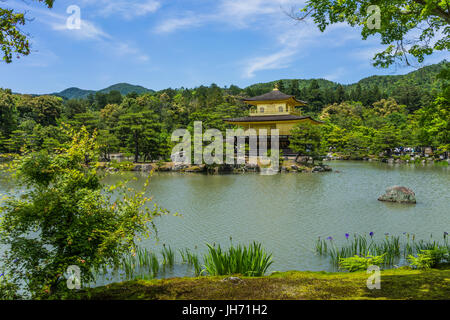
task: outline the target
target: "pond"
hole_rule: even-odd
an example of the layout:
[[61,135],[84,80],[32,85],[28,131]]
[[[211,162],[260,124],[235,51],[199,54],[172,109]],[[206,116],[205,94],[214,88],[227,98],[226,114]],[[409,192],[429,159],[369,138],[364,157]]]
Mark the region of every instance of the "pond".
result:
[[[328,260],[317,256],[312,251],[318,236],[345,240],[345,233],[373,233],[383,239],[385,233],[400,235],[406,232],[416,234],[416,238],[427,239],[432,235],[441,239],[443,232],[450,228],[450,168],[436,165],[390,165],[383,163],[355,162],[331,162],[334,172],[314,174],[284,174],[265,176],[257,174],[217,175],[166,173],[155,174],[151,181],[151,192],[155,202],[171,211],[181,213],[182,217],[165,216],[156,220],[160,242],[175,248],[197,248],[201,254],[205,251],[205,243],[214,243],[229,246],[231,236],[233,243],[248,243],[254,240],[261,242],[266,249],[273,253],[274,261],[271,270],[334,270]],[[415,206],[380,202],[376,200],[389,186],[403,185],[414,189],[418,202]],[[146,177],[138,174],[137,188],[143,184]],[[144,247],[154,248],[154,240],[143,242]],[[108,179],[115,180],[114,175]]]
[[[141,242],[141,246],[159,252],[163,244],[176,250],[188,248],[201,255],[206,251],[206,243],[228,246],[231,238],[234,244],[247,244],[255,240],[262,243],[268,252],[272,252],[274,262],[270,269],[279,271],[294,270],[331,271],[335,270],[328,259],[314,254],[314,244],[319,236],[323,238],[331,236],[338,242],[345,242],[345,233],[365,233],[374,232],[376,238],[383,239],[385,233],[401,235],[405,232],[415,234],[416,238],[427,240],[431,235],[442,240],[442,234],[450,229],[450,167],[435,165],[391,165],[377,162],[337,161],[330,164],[334,171],[330,173],[300,174],[286,173],[270,176],[255,174],[213,175],[168,173],[155,173],[151,180],[150,192],[155,202],[174,213],[178,212],[183,217],[167,216],[156,219],[159,239],[157,244],[154,238]],[[394,185],[402,185],[415,190],[418,203],[413,205],[387,203],[376,201],[386,188]],[[137,173],[127,173],[128,177],[136,176],[138,180],[131,183],[138,189],[142,188],[147,175]],[[186,276],[186,268],[178,267],[167,273],[166,276]],[[0,194],[11,189],[10,180],[0,180]],[[113,175],[106,178],[106,183],[112,183],[124,177]]]

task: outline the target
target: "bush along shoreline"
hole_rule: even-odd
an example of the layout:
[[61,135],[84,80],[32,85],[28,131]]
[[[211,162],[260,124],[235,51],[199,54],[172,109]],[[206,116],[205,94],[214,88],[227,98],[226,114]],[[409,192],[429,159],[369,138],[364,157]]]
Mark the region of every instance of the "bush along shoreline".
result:
[[358,161],[381,162],[391,164],[431,164],[442,165],[446,166],[450,164],[450,158],[428,156],[416,155],[417,156],[407,155],[403,155],[381,156],[359,155],[336,153],[327,155],[324,159],[324,161],[349,160]]
[[[128,161],[118,162],[112,161],[114,162],[98,162],[96,168],[110,173],[127,171],[132,172],[169,172],[192,173],[217,174],[229,174],[252,173],[258,173],[265,169],[257,164],[250,164],[250,163],[235,165],[221,164],[223,165],[205,165],[207,164],[195,165],[177,164],[173,162],[134,163]],[[300,163],[293,160],[283,160],[279,168],[278,172],[285,173],[316,173],[331,172],[333,168],[321,162],[315,164],[309,163]]]

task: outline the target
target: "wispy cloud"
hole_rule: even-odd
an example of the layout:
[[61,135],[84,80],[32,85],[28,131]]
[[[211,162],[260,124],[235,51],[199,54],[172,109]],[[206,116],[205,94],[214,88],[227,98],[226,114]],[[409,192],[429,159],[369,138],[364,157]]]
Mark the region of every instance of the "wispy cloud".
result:
[[126,19],[131,19],[135,17],[148,15],[148,14],[156,12],[161,6],[161,2],[154,0],[83,0],[82,3],[95,9],[96,12],[105,17],[114,15],[118,15]]
[[341,67],[338,68],[332,72],[322,77],[323,78],[332,81],[336,81],[340,79],[346,73],[346,69]]
[[[292,0],[247,0],[243,1],[239,0],[221,0],[207,13],[202,13],[189,11],[177,13],[175,18],[170,16],[155,27],[154,31],[158,33],[166,33],[173,32],[180,29],[185,29],[193,27],[197,27],[212,23],[221,23],[236,28],[242,28],[255,27],[256,21],[264,22],[266,16],[271,15],[279,15],[283,14],[281,7],[284,5],[292,2]],[[271,23],[266,20],[265,23]]]
[[[36,21],[48,26],[53,30],[61,33],[68,37],[81,41],[87,41],[85,40],[95,41],[97,46],[104,49],[104,51],[120,57],[127,56],[129,60],[133,60],[137,62],[145,62],[149,60],[149,56],[142,52],[136,45],[117,39],[104,30],[97,24],[84,18],[82,9],[81,16],[81,24],[79,29],[70,29],[66,26],[68,15],[58,13],[53,10],[31,7],[25,3],[21,3],[16,1],[12,1],[16,8],[23,10],[27,10],[35,17]],[[130,4],[129,1],[105,0],[96,1],[96,6],[103,2],[106,6],[104,7],[105,13],[118,13],[126,16],[125,12],[128,4],[130,10],[129,14],[143,15],[147,13],[156,11],[160,6],[159,2],[153,0],[139,1],[135,1]],[[89,4],[95,2],[91,0],[84,0],[83,4]]]
[[170,18],[165,20],[154,28],[155,33],[170,33],[175,31],[179,29],[182,29],[190,27],[196,27],[201,26],[208,21],[213,20],[213,17],[209,15],[201,15],[195,14],[191,12],[185,12],[184,15],[177,18]]
[[87,39],[97,40],[104,39],[111,39],[112,37],[107,33],[93,23],[84,19],[81,20],[81,24],[79,29],[71,29],[67,28],[66,23],[67,18],[62,16],[59,20],[63,21],[45,21],[49,24],[53,30],[57,31],[64,32],[68,35],[82,40]]
[[54,11],[55,10],[44,9],[40,7],[34,7],[24,2],[12,1],[9,4],[15,9],[26,10],[27,14],[32,16],[37,21],[46,25],[50,26],[54,31],[65,32],[68,36],[72,36],[78,39],[97,39],[111,38],[111,36],[100,27],[85,18],[81,17],[81,25],[79,29],[69,29],[66,24],[69,16],[66,14],[61,14]]
[[290,63],[290,59],[297,51],[290,49],[283,49],[281,51],[264,56],[259,56],[249,60],[246,67],[244,72],[244,76],[248,78],[254,77],[256,72],[263,70],[280,69],[289,67]]
[[179,12],[163,20],[152,30],[156,33],[166,34],[185,29],[221,24],[225,25],[230,28],[257,30],[267,38],[267,48],[264,48],[265,54],[259,54],[244,58],[239,63],[243,71],[242,76],[246,78],[254,77],[258,71],[288,68],[295,59],[306,54],[309,48],[323,43],[325,34],[341,34],[328,42],[328,46],[340,46],[356,37],[351,33],[341,32],[349,27],[344,24],[337,24],[330,27],[326,33],[321,33],[313,22],[297,23],[288,17],[285,12],[290,10],[299,1],[289,0],[219,0],[215,6],[206,12],[195,12],[191,11]]
[[137,62],[145,62],[149,61],[150,57],[147,55],[143,53],[135,46],[129,43],[122,42],[118,42],[113,44],[113,52],[120,56],[129,56],[127,57],[133,56]]

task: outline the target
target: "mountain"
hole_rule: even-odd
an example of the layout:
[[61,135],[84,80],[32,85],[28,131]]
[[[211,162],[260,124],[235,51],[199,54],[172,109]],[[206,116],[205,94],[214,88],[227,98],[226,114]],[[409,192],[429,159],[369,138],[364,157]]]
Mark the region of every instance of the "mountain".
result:
[[82,99],[87,98],[90,94],[94,94],[97,92],[104,93],[108,93],[115,90],[120,92],[122,95],[126,95],[130,93],[135,92],[138,94],[142,94],[148,92],[153,93],[154,91],[141,86],[128,84],[129,83],[119,83],[97,91],[91,90],[86,90],[74,87],[66,89],[58,93],[51,94],[57,96],[67,99]]
[[426,91],[430,91],[434,89],[438,89],[442,81],[436,77],[448,62],[444,59],[442,62],[424,67],[404,75],[395,75],[373,76],[365,78],[354,84],[346,86],[350,88],[356,87],[358,83],[362,88],[369,87],[376,85],[383,91],[390,95],[396,92],[398,88],[406,86],[413,87],[419,87]]
[[[246,91],[251,93],[256,96],[269,92],[274,88],[275,84],[281,81],[285,88],[290,88],[293,81],[297,80],[299,83],[299,90],[305,87],[309,87],[314,80],[316,80],[320,88],[330,88],[334,89],[340,84],[335,82],[324,79],[282,79],[280,80],[264,83],[259,83],[251,85],[245,88]],[[289,90],[284,89],[288,92]]]
[[[438,74],[448,62],[444,59],[442,62],[435,64],[423,67],[419,69],[403,75],[384,75],[380,76],[376,75],[365,78],[356,83],[347,85],[341,85],[346,89],[354,89],[358,84],[363,88],[371,88],[376,85],[381,91],[390,95],[396,92],[398,88],[406,86],[413,87],[420,87],[422,90],[429,91],[440,88],[441,80],[437,79]],[[299,89],[310,86],[311,82],[315,80],[318,82],[320,88],[323,89],[329,88],[334,89],[339,86],[339,83],[333,82],[325,79],[280,79],[282,80],[255,84],[244,89],[246,90],[254,95],[260,95],[271,91],[277,82],[281,81],[288,92],[293,81],[296,80],[299,82]]]
[[74,87],[72,87],[64,90],[58,93],[51,94],[53,95],[68,99],[82,99],[86,98],[89,94],[95,94],[95,91],[91,90],[85,90]]
[[127,83],[118,83],[107,88],[100,90],[99,91],[99,92],[104,93],[108,93],[111,91],[119,91],[122,95],[126,95],[130,93],[134,92],[138,94],[141,94],[149,92],[152,93],[155,91],[144,87],[136,85],[132,85]]
[[[411,87],[416,87],[429,92],[440,87],[441,81],[436,78],[437,75],[448,62],[444,60],[439,63],[423,67],[419,69],[403,75],[384,75],[380,76],[376,75],[365,78],[354,84],[342,85],[346,90],[351,91],[359,84],[363,88],[371,88],[377,86],[383,92],[389,95],[396,93],[398,89],[406,86]],[[321,89],[335,89],[341,84],[324,79],[282,79],[283,80],[254,84],[249,86],[244,89],[249,95],[254,96],[260,95],[271,91],[277,82],[282,81],[286,93],[289,93],[293,80],[299,81],[299,89],[310,87],[312,82],[316,81]],[[133,92],[140,94],[149,92],[153,93],[156,91],[137,85],[133,85],[126,83],[119,83],[98,91],[90,90],[85,90],[77,88],[69,88],[53,95],[59,96],[65,99],[72,99],[85,98],[90,94],[95,94],[96,92],[107,93],[114,90],[119,91],[123,96]]]

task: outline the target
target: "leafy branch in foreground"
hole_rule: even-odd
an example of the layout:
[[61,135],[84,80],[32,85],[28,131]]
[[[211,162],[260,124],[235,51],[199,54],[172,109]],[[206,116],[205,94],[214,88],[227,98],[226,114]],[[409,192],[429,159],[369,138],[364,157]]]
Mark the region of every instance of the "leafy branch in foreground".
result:
[[[429,55],[436,51],[450,50],[450,2],[446,0],[380,0],[376,1],[368,0],[308,0],[305,7],[298,11],[294,9],[288,15],[295,20],[303,21],[310,17],[322,32],[332,24],[345,22],[354,27],[360,27],[362,39],[366,40],[369,36],[380,35],[382,45],[387,45],[385,50],[376,54],[373,59],[373,65],[386,68],[396,62],[401,62],[407,65],[412,64],[407,56],[412,56],[420,63],[424,61],[425,56]],[[374,16],[373,5],[378,6],[379,10],[380,25],[374,28],[369,22]]]
[[6,273],[13,282],[19,284],[34,298],[43,298],[54,297],[64,293],[66,288],[66,269],[73,264],[81,269],[81,281],[86,284],[93,280],[95,271],[107,265],[118,265],[122,256],[136,248],[136,243],[141,236],[149,237],[152,230],[156,231],[152,218],[167,212],[156,205],[148,206],[150,199],[145,196],[146,188],[141,193],[129,188],[125,184],[105,189],[94,167],[90,166],[91,161],[98,157],[98,148],[95,133],[90,135],[84,127],[80,131],[67,130],[72,142],[52,153],[45,151],[27,153],[16,160],[14,165],[18,179],[25,191],[20,198],[9,197],[1,204],[0,241],[6,248],[5,256],[3,260]]
[[[28,39],[28,35],[23,32],[19,27],[25,25],[27,20],[24,12],[18,12],[13,9],[5,9],[0,7],[0,48],[4,55],[3,60],[7,63],[11,63],[13,54],[19,55],[28,55],[30,52],[30,44]],[[39,2],[44,2],[49,9],[53,7],[54,0],[36,0]]]

